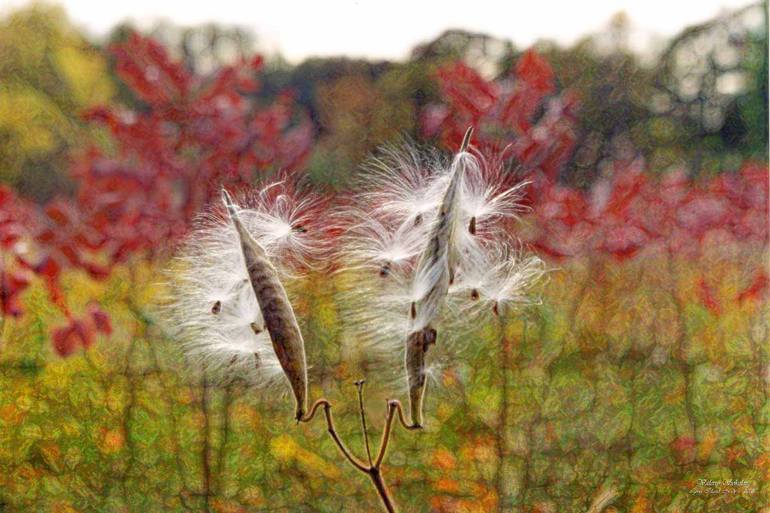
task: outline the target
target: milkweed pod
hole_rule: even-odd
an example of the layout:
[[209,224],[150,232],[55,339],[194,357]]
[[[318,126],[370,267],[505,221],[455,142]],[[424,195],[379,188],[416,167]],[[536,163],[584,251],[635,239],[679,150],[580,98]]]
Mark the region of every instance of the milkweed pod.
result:
[[299,421],[307,410],[307,370],[304,343],[294,312],[275,268],[271,263],[264,250],[243,225],[238,215],[238,210],[227,191],[222,189],[223,201],[227,209],[237,231],[248,275],[277,358],[290,385],[296,402],[295,417]]
[[458,224],[460,217],[461,186],[464,176],[468,156],[467,151],[473,131],[470,127],[466,133],[458,153],[453,161],[451,175],[439,207],[436,221],[430,232],[429,238],[418,263],[416,274],[416,281],[425,280],[421,286],[427,291],[416,301],[412,302],[410,313],[412,326],[419,326],[406,339],[406,366],[412,422],[417,425],[422,425],[422,405],[426,387],[425,362],[425,355],[430,345],[436,343],[436,330],[429,325],[438,315],[447,295],[449,287],[453,283],[460,256],[456,243]]
[[431,344],[435,344],[436,338],[436,330],[431,327],[427,327],[408,335],[407,342],[405,363],[407,371],[407,377],[409,393],[410,409],[410,413],[412,425],[416,427],[421,427],[423,423],[422,411],[423,409],[423,401],[427,384],[427,380],[425,358],[426,353]]

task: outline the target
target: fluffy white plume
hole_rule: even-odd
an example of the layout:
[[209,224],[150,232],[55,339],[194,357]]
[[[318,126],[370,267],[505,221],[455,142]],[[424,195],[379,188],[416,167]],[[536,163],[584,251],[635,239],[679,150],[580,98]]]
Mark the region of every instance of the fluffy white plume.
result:
[[[438,347],[452,347],[472,326],[471,319],[480,312],[497,312],[501,304],[526,303],[529,289],[544,273],[542,262],[535,257],[526,257],[511,249],[514,245],[503,223],[523,210],[518,203],[524,184],[505,185],[500,169],[468,151],[464,148],[450,161],[432,152],[422,153],[412,148],[401,150],[390,148],[365,168],[359,187],[364,189],[353,198],[353,213],[349,209],[342,213],[353,220],[343,239],[341,258],[349,279],[342,302],[351,336],[364,346],[368,355],[396,354],[409,356],[406,346],[411,335],[422,330],[438,330]],[[437,354],[427,363],[420,363],[426,370],[440,362],[441,354]],[[436,337],[426,331],[425,339],[431,346]]]
[[[236,228],[220,206],[197,219],[193,229],[179,249],[165,274],[167,293],[161,308],[161,318],[168,332],[180,341],[190,360],[224,380],[239,377],[258,386],[266,386],[284,381],[282,369],[275,352],[248,275]],[[315,229],[317,199],[298,193],[287,182],[277,182],[262,189],[255,195],[239,198],[238,216],[247,230],[262,247],[284,283],[289,286],[301,277],[301,269],[312,260],[321,249],[321,236]]]
[[[520,306],[534,303],[540,300],[531,294],[533,285],[541,281],[547,272],[544,262],[536,256],[526,254],[522,251],[514,251],[506,244],[491,244],[486,246],[484,252],[479,259],[480,264],[471,269],[466,269],[461,278],[453,286],[449,295],[452,300],[467,307],[464,311],[469,317],[490,312],[500,315],[503,308]],[[468,298],[473,302],[468,308]]]

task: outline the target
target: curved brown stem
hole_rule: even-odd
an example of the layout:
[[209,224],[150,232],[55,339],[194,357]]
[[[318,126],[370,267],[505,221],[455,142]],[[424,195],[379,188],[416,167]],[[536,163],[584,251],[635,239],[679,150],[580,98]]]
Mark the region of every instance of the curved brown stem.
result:
[[391,404],[395,410],[398,414],[399,421],[404,428],[408,430],[419,430],[424,428],[421,424],[411,424],[406,421],[405,415],[400,401],[396,400],[391,400],[387,402],[390,408]]
[[361,410],[363,428],[367,446],[367,454],[370,462],[368,466],[350,452],[340,438],[336,430],[331,412],[331,403],[324,398],[319,399],[313,403],[307,414],[297,421],[307,423],[313,419],[319,408],[323,407],[327,425],[327,430],[340,451],[352,466],[369,477],[372,482],[385,509],[389,513],[396,513],[397,510],[383,478],[381,470],[381,466],[384,460],[392,433],[393,422],[397,413],[400,422],[405,429],[410,430],[422,429],[421,425],[407,424],[401,403],[397,400],[388,400],[387,405],[387,412],[380,445],[376,458],[372,462],[364,418],[363,401],[361,391],[362,383],[357,382],[359,393],[359,406]]
[[315,415],[319,407],[323,406],[327,425],[327,430],[341,452],[350,463],[357,469],[362,472],[367,473],[369,468],[351,453],[344,444],[336,431],[331,410],[331,405],[328,400],[321,398],[316,401],[312,406],[308,414],[304,417],[298,420],[298,422],[310,422]]
[[384,459],[391,434],[392,430],[392,425],[394,416],[393,412],[395,408],[393,401],[388,401],[388,407],[385,424],[383,429],[381,441],[377,456],[372,467],[379,468]]

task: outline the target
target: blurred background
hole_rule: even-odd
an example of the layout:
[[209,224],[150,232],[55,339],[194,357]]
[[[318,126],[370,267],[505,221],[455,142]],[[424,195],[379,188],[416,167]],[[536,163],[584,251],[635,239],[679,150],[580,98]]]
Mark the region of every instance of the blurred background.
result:
[[[453,151],[468,126],[476,127],[475,147],[502,162],[507,178],[529,180],[526,215],[510,230],[554,269],[540,291],[542,302],[475,331],[457,364],[437,376],[425,434],[396,433],[385,474],[404,512],[766,512],[770,500],[770,349],[768,343],[768,4],[739,1],[587,3],[545,2],[516,8],[483,1],[466,4],[340,2],[320,5],[239,5],[230,1],[203,6],[135,2],[119,5],[72,0],[63,4],[4,2],[0,8],[0,512],[281,511],[373,511],[378,505],[366,482],[342,464],[321,426],[294,426],[289,399],[275,402],[238,381],[221,385],[189,367],[155,320],[159,272],[196,215],[218,194],[219,187],[249,188],[288,169],[331,197],[351,191],[360,164],[382,144],[405,139]],[[342,437],[361,453],[354,380],[367,377],[370,423],[379,429],[385,399],[403,392],[378,383],[350,336],[334,297],[337,278],[319,271],[302,292],[303,329],[314,370],[312,395],[332,397]],[[698,480],[744,481],[719,493]]]

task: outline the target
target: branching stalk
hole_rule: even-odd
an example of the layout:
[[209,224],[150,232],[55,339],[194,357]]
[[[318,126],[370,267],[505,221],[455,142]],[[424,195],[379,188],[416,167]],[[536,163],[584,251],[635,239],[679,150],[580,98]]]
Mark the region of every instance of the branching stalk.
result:
[[362,425],[367,453],[368,464],[364,463],[349,450],[337,433],[331,410],[331,403],[325,398],[318,399],[310,408],[308,414],[299,420],[299,422],[310,422],[314,417],[318,409],[322,407],[325,415],[328,433],[344,457],[354,468],[368,476],[375,488],[385,510],[389,513],[394,513],[398,511],[384,480],[381,469],[387,450],[392,433],[393,422],[397,413],[400,422],[404,428],[411,430],[422,429],[417,425],[411,425],[406,422],[402,405],[398,400],[388,400],[386,417],[379,448],[373,461],[368,438],[363,401],[363,380],[356,382]]

